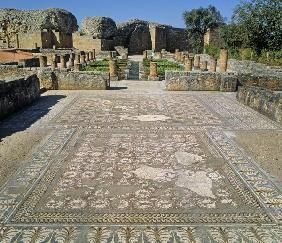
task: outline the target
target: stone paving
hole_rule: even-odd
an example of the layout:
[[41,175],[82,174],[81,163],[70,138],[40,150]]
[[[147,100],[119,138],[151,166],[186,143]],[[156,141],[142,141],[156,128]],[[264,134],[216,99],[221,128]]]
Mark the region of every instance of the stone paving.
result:
[[[114,83],[111,91],[48,91],[43,97],[61,97],[58,103],[50,108],[47,103],[39,102],[14,116],[0,123],[0,129],[25,126],[25,122],[33,125],[28,129],[38,130],[47,128],[52,131],[20,169],[0,189],[0,242],[282,242],[282,196],[281,189],[244,149],[234,142],[231,134],[237,131],[259,131],[264,130],[281,131],[279,125],[249,108],[239,104],[232,93],[206,92],[163,92],[163,82],[123,81]],[[50,111],[38,119],[34,118],[47,107]]]

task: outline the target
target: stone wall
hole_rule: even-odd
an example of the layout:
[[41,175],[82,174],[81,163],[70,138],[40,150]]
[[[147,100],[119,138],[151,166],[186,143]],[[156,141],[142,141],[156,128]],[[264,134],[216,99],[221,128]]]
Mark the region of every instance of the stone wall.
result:
[[74,32],[72,36],[73,42],[73,47],[77,49],[87,51],[91,51],[94,49],[95,49],[97,53],[103,51],[109,51],[114,49],[114,42],[113,40],[99,39],[95,39],[93,36],[89,35],[82,35],[82,34],[78,32]]
[[0,65],[0,80],[4,80],[9,78],[25,76],[29,76],[36,73],[36,70],[35,70],[28,68],[19,68],[18,65]]
[[252,86],[242,86],[244,87],[239,87],[239,89],[237,93],[237,100],[242,103],[250,107],[276,121],[282,125],[282,93],[275,93],[266,89],[258,87]]
[[157,51],[161,51],[163,49],[173,52],[177,49],[183,50],[187,50],[187,42],[186,38],[185,29],[175,28],[171,26],[154,23],[149,23],[151,22],[135,19],[127,21],[129,22],[122,23],[117,26],[117,35],[114,39],[116,44],[128,48],[130,54],[140,54],[144,51],[154,49]]
[[110,86],[109,75],[108,73],[96,72],[89,72],[83,71],[79,72],[73,71],[60,71],[55,73],[57,77],[58,87],[59,90],[105,90],[109,88]]
[[107,90],[110,86],[110,78],[108,73],[98,72],[77,71],[61,70],[52,70],[47,68],[38,71],[38,75],[40,82],[40,88],[47,90]]
[[282,90],[282,69],[278,67],[277,68],[273,68],[268,66],[264,64],[253,62],[255,61],[250,61],[246,60],[242,61],[231,59],[229,60],[228,61],[228,71],[231,72],[235,72],[238,74],[238,78],[241,85],[255,85],[266,88],[271,90],[276,91]]
[[[17,34],[24,33],[30,34],[35,32],[37,33],[44,30],[52,30],[55,32],[60,32],[70,34],[78,30],[77,21],[74,15],[67,11],[62,9],[31,10],[4,9],[0,9],[0,23],[6,23],[7,26],[0,31],[0,39],[4,42],[9,42],[10,47],[17,47]],[[37,42],[39,35],[36,35]]]
[[31,75],[31,76],[19,78],[12,79],[8,79],[4,81],[0,81],[0,119],[1,119],[10,114],[14,112],[31,103],[40,97],[39,80],[36,75]]
[[175,71],[166,71],[165,80],[165,86],[166,90],[171,91],[214,91],[231,92],[235,92],[237,89],[237,83],[238,81],[236,76],[229,74],[225,74],[210,72],[199,72],[195,71],[191,72]]

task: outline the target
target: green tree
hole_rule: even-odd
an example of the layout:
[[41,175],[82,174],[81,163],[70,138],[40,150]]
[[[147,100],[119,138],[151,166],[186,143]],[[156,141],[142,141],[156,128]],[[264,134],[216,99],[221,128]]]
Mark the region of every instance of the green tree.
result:
[[204,35],[209,28],[211,29],[216,28],[220,26],[224,23],[224,19],[221,14],[216,8],[216,7],[210,5],[206,8],[201,7],[197,9],[193,9],[190,11],[186,11],[183,13],[183,17],[186,25],[188,36],[188,40],[191,46],[189,47],[193,49],[193,50],[197,52],[201,52],[203,50],[204,46],[203,42],[204,36]]
[[276,50],[280,50],[282,46],[282,0],[253,0],[249,2],[245,0],[245,1],[238,5],[236,8],[232,19],[234,24],[236,24],[241,27],[246,36],[247,35],[250,47],[255,49],[259,54],[263,49]]
[[231,48],[235,49],[238,48],[242,48],[249,47],[249,41],[248,36],[243,25],[238,24],[230,23],[232,24],[223,25],[219,30],[219,34],[221,39],[224,40],[224,47],[227,48]]

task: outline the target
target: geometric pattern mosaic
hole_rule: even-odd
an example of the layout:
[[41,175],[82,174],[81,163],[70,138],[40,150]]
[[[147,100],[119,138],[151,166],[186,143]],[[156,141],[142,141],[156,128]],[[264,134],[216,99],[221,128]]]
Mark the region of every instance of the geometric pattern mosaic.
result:
[[[162,92],[159,84],[148,82],[131,82],[128,90],[79,92],[57,91],[47,92],[39,102],[1,123],[0,128],[23,125],[18,121],[28,121],[39,114],[43,108],[48,108],[48,112],[34,123],[29,129],[43,129],[48,126],[53,131],[40,145],[31,158],[26,161],[18,172],[3,185],[0,191],[0,242],[282,242],[282,195],[281,190],[245,151],[236,144],[228,135],[229,131],[244,130],[281,130],[278,124],[239,103],[229,94],[214,92]],[[48,107],[48,97],[62,97],[52,107]]]

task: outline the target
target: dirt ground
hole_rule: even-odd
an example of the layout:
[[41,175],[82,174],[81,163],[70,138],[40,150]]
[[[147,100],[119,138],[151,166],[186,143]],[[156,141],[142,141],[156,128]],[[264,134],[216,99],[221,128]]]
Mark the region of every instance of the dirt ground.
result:
[[47,135],[48,131],[47,130],[39,131],[35,131],[30,129],[26,129],[28,130],[12,133],[12,135],[7,136],[3,133],[7,133],[7,131],[0,131],[0,186],[16,171],[17,171],[27,158],[29,158],[34,150],[40,143],[43,138]]
[[268,172],[278,180],[282,183],[282,131],[264,131],[262,132],[237,132],[236,134],[235,141],[241,145],[259,164],[264,170]]

